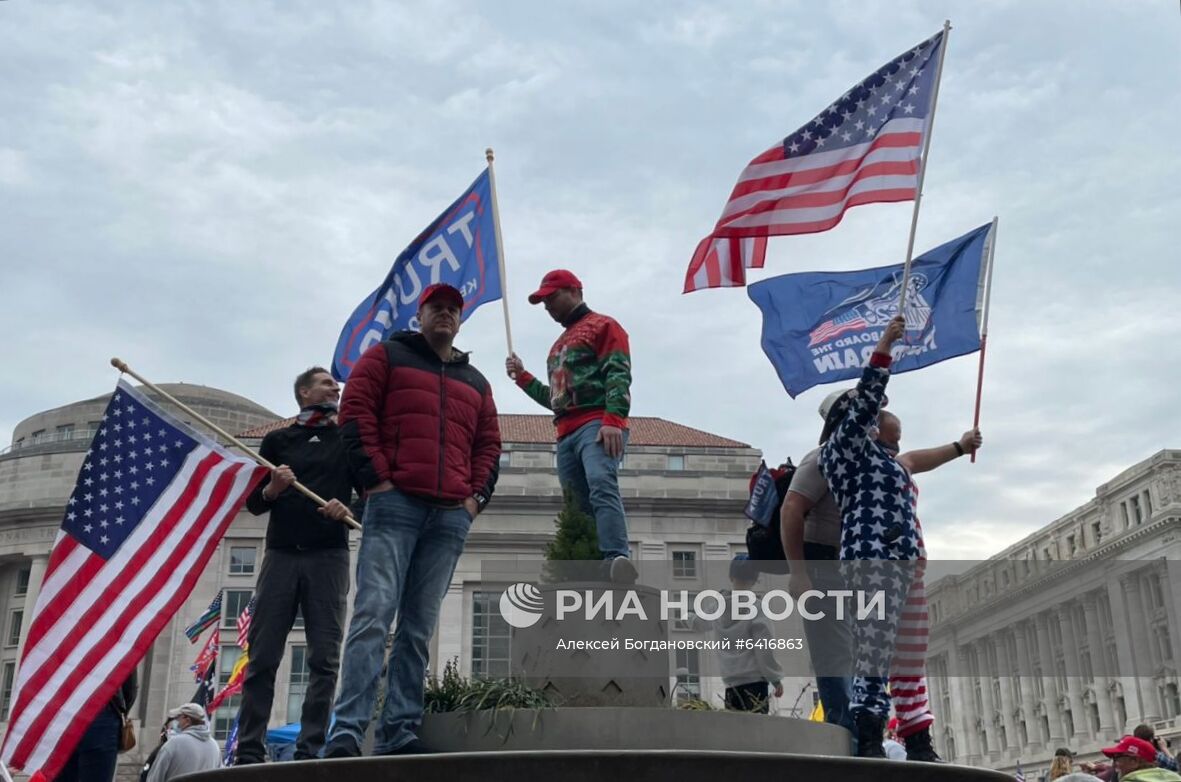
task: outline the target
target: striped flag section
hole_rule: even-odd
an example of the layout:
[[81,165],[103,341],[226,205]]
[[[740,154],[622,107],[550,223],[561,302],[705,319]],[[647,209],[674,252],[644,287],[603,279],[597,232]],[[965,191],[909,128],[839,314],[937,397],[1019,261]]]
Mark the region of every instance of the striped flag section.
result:
[[13,705],[0,757],[7,766],[28,771],[34,781],[54,779],[94,718],[141,659],[154,639],[179,610],[249,492],[266,474],[265,468],[230,452],[165,411],[121,379],[107,407],[99,429],[86,456],[53,547],[20,662]]
[[766,245],[749,253],[738,252],[732,240],[822,232],[837,226],[848,208],[863,204],[914,200],[917,191],[921,152],[929,124],[944,33],[940,32],[897,57],[854,86],[804,126],[752,160],[740,176],[713,231],[698,246],[688,268],[683,293],[714,287],[745,286],[745,268],[761,268]]
[[237,619],[237,628],[238,634],[237,645],[243,649],[248,649],[248,635],[252,619],[255,606],[255,596],[252,595],[246,606]]
[[222,609],[223,591],[219,590],[204,613],[183,631],[192,643],[196,643],[201,633],[206,629],[219,623]]

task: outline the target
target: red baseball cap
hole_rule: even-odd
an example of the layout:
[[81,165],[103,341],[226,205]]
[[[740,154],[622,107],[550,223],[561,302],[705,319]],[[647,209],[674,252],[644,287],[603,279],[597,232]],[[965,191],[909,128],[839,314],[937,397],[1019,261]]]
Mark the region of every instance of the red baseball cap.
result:
[[1156,750],[1151,743],[1131,735],[1124,735],[1116,746],[1100,750],[1103,754],[1110,758],[1126,755],[1136,757],[1147,762],[1156,762]]
[[528,296],[529,304],[537,304],[555,291],[566,288],[573,288],[582,289],[582,283],[572,272],[562,269],[557,269],[549,272],[543,277],[539,289]]
[[459,306],[462,311],[464,304],[464,298],[461,292],[455,287],[445,283],[437,283],[429,286],[424,290],[419,299],[418,305],[419,309],[429,301],[440,296],[444,296]]

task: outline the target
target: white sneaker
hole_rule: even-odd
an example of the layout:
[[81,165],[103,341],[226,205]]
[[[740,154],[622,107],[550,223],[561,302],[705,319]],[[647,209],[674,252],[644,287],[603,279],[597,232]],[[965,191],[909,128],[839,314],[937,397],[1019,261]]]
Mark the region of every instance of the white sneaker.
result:
[[631,585],[635,583],[638,577],[638,572],[635,566],[628,557],[621,556],[616,558],[611,561],[610,570],[610,580],[615,583]]

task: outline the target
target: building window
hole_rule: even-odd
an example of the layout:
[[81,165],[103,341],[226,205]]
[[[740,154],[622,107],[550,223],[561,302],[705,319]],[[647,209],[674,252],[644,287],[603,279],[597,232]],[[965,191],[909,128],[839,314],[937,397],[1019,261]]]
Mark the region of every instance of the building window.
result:
[[23,621],[23,610],[13,610],[10,614],[10,618],[6,642],[6,646],[13,647],[19,645]]
[[[697,595],[697,592],[686,592],[686,601],[687,609],[683,612],[678,608],[669,612],[672,619],[671,629],[675,631],[690,632],[694,630],[693,621],[695,617],[693,610],[694,601]],[[712,606],[712,601],[707,605]]]
[[230,564],[229,571],[230,575],[250,575],[255,572],[256,564],[257,549],[253,546],[231,546],[230,551]]
[[511,466],[511,451],[502,450],[499,455],[499,466],[503,468]]
[[1091,526],[1093,540],[1096,545],[1098,545],[1101,539],[1101,522],[1093,522]]
[[228,590],[224,591],[221,628],[236,628],[238,618],[248,603],[252,595],[252,590]]
[[478,591],[473,593],[472,612],[472,679],[504,678],[511,675],[511,629],[499,612],[500,592]]
[[223,743],[227,739],[239,712],[243,698],[242,694],[237,694],[225,700],[213,714],[213,735],[216,740]]
[[8,719],[15,674],[15,661],[4,662],[2,686],[0,690],[0,721]]
[[297,607],[297,612],[295,618],[293,622],[293,629],[302,629],[305,627],[305,623],[304,618],[302,614],[302,607]]
[[302,709],[309,679],[309,672],[307,664],[307,647],[302,645],[293,645],[291,657],[291,672],[288,690],[287,711],[287,717],[286,721],[288,724],[300,722],[302,715]]
[[67,441],[73,439],[75,429],[74,424],[67,424],[65,425],[57,426],[55,432],[55,439],[62,441]]
[[678,700],[701,699],[700,670],[698,650],[694,649],[678,649],[675,656],[676,676],[676,689]]
[[1067,535],[1067,545],[1069,556],[1073,557],[1077,552],[1078,549],[1076,543],[1076,539],[1075,535]]
[[685,459],[684,455],[676,454],[671,454],[667,456],[667,469],[671,471],[683,471],[685,468]]
[[1140,501],[1138,496],[1134,496],[1130,498],[1129,502],[1131,509],[1131,513],[1135,525],[1139,526],[1143,522],[1141,511]]
[[14,596],[18,597],[27,595],[30,581],[31,572],[29,567],[24,567],[18,571],[16,579],[16,586]]
[[673,567],[673,578],[696,578],[697,574],[696,559],[696,552],[689,550],[674,550],[672,553]]
[[36,444],[42,442],[45,438],[46,430],[37,430],[32,433],[31,438],[32,438],[31,443]]

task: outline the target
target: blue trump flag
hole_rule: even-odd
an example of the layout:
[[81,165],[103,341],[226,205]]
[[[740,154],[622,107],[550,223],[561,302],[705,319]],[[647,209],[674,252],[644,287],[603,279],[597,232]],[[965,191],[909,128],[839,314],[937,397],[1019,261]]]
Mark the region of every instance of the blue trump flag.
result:
[[[813,272],[790,274],[764,280],[748,287],[748,294],[764,315],[761,344],[790,397],[814,386],[858,377],[889,320],[896,316],[903,275],[903,264],[872,269],[847,272]],[[991,222],[913,259],[908,285],[905,340],[894,348],[893,374],[917,369],[980,349],[980,319],[985,291],[985,276],[993,238]]]
[[332,373],[337,380],[345,381],[363,352],[396,331],[419,328],[416,315],[418,298],[428,285],[441,282],[451,284],[462,292],[465,302],[461,320],[465,320],[478,306],[503,297],[489,172],[487,168],[460,197],[437,218],[397,257],[384,281],[356,307],[341,330],[332,361]]

